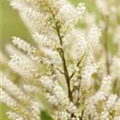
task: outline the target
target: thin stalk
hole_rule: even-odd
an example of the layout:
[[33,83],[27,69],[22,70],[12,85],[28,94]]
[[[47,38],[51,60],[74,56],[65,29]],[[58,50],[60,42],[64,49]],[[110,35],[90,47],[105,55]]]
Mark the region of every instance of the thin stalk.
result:
[[[61,49],[60,50],[60,55],[62,60],[64,72],[64,76],[67,84],[68,90],[68,96],[71,102],[73,100],[72,95],[71,89],[70,86],[70,79],[67,67],[67,65],[64,52],[63,48]],[[56,25],[56,29],[59,39],[61,47],[63,47],[63,43],[62,38],[60,34],[60,28],[57,22]]]
[[[63,38],[60,34],[60,26],[58,25],[59,21],[58,23],[57,21],[55,25],[55,27],[60,43],[60,44],[62,48],[62,49],[59,50],[61,51],[58,51],[62,60],[64,72],[64,76],[67,84],[68,90],[68,96],[70,100],[70,101],[74,101],[73,100],[70,84],[70,79],[67,67],[67,65],[64,52],[63,47],[63,43],[62,38]],[[49,9],[51,12],[53,18],[56,22],[56,19],[55,20],[55,15],[50,8]]]
[[107,19],[106,24],[104,31],[104,48],[105,52],[106,64],[106,74],[109,75],[110,75],[110,64],[109,55],[108,42],[108,31],[109,25],[109,21]]
[[[55,26],[56,31],[60,42],[61,47],[63,48],[59,50],[61,51],[58,51],[62,60],[64,72],[64,76],[67,84],[68,90],[68,96],[71,102],[72,100],[73,102],[72,91],[71,93],[70,83],[70,79],[67,67],[67,65],[64,52],[63,47],[63,41],[62,40],[63,36],[60,35],[60,26],[57,24],[60,22],[56,22]],[[54,20],[56,21],[55,16],[55,15],[51,9],[50,7],[49,9],[50,11]]]

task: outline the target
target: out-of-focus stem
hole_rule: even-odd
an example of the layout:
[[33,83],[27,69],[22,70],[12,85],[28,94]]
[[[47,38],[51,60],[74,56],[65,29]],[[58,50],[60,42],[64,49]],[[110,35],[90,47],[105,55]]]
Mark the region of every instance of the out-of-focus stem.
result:
[[110,64],[109,55],[108,42],[108,32],[109,24],[109,20],[107,19],[108,20],[104,22],[106,23],[104,30],[104,48],[105,52],[106,64],[106,74],[109,75],[110,75]]

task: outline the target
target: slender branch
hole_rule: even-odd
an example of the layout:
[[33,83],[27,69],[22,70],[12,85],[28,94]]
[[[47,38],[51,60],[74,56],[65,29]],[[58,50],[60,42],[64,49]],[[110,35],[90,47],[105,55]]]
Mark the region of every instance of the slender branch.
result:
[[[77,62],[76,66],[79,67],[79,66],[82,62],[84,59],[86,55],[86,51],[82,56],[82,58]],[[75,70],[70,76],[70,78],[71,80],[73,76],[74,76],[76,72]]]
[[[58,51],[62,60],[64,71],[64,76],[67,84],[68,90],[68,96],[71,102],[72,100],[73,102],[72,91],[71,93],[70,83],[70,79],[67,67],[65,56],[64,52],[63,47],[63,41],[62,40],[63,36],[60,35],[60,27],[59,22],[56,22],[55,26],[56,32],[57,32],[61,47],[62,47],[61,49],[58,49],[61,51]],[[51,11],[53,19],[56,21],[55,16],[55,15],[49,7],[50,12]]]
[[104,31],[104,47],[105,51],[106,63],[106,74],[109,75],[110,73],[110,63],[109,56],[108,43],[108,31],[109,25],[109,21],[107,19],[106,24]]
[[64,73],[61,69],[57,68],[57,69],[60,73],[64,75]]
[[[72,93],[71,90],[70,85],[70,81],[69,77],[70,79],[69,74],[67,68],[66,60],[65,57],[63,47],[63,41],[62,40],[63,36],[60,35],[60,27],[59,22],[56,22],[55,26],[56,32],[57,32],[60,43],[60,44],[62,48],[58,50],[59,53],[62,60],[64,71],[64,76],[67,84],[68,90],[68,96],[71,102],[72,101],[73,101]],[[51,11],[53,19],[56,21],[55,16],[55,15],[49,7],[50,12]]]
[[[67,67],[67,65],[64,52],[63,48],[61,48],[59,52],[60,54],[60,56],[62,60],[64,72],[64,76],[67,84],[68,90],[68,96],[71,102],[73,100],[70,86],[70,79]],[[58,23],[56,23],[56,29],[59,39],[61,47],[63,47],[63,43],[62,38],[60,34],[60,25],[59,27]]]

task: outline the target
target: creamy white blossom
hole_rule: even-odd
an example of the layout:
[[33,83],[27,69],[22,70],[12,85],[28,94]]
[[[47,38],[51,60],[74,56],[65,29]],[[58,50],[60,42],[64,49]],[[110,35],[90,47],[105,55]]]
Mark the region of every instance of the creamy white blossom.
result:
[[12,58],[11,61],[9,63],[10,67],[15,71],[19,73],[19,74],[25,76],[23,77],[33,78],[39,76],[40,73],[39,73],[38,69],[35,64],[33,64],[31,60],[30,60],[26,57],[22,56],[24,57],[19,57],[18,55],[14,55],[10,57]]
[[[109,55],[108,51],[100,52],[102,48],[100,44],[101,34],[101,29],[97,25],[95,16],[88,14],[85,17],[84,15],[86,8],[84,3],[79,3],[77,7],[75,7],[70,3],[66,0],[11,0],[11,5],[13,8],[18,10],[18,12],[25,24],[28,28],[33,38],[36,45],[31,44],[19,37],[12,37],[13,43],[16,47],[15,48],[10,45],[7,46],[8,53],[11,54],[11,59],[9,62],[9,66],[13,71],[14,75],[9,72],[4,71],[2,72],[7,75],[0,80],[0,92],[1,94],[0,101],[10,107],[11,111],[7,112],[8,117],[13,120],[41,120],[43,116],[42,111],[47,112],[53,120],[120,120],[120,99],[118,90],[119,84],[114,90],[113,87],[115,86],[116,82],[119,83],[119,61],[119,55],[113,57],[112,61],[109,61],[109,57],[113,55]],[[108,7],[107,1],[101,0],[102,1],[96,0],[97,7],[98,7],[102,15],[106,17],[113,13],[116,14],[117,12],[114,3],[113,7],[110,2],[110,7]],[[76,25],[82,21],[89,25],[83,29],[76,28]],[[106,28],[107,21],[97,21],[103,23],[104,27],[100,27],[104,29],[103,34],[112,32]],[[116,35],[112,37],[117,41],[114,42],[115,46],[118,41],[119,37]],[[101,56],[105,54],[107,61],[96,61],[106,58]],[[0,59],[0,63],[6,64],[7,60],[5,62]],[[110,20],[113,20],[114,15],[110,16]],[[107,66],[107,75],[104,68]],[[99,51],[99,57],[95,54]],[[85,21],[81,19],[86,17]],[[90,17],[90,21],[86,20]],[[13,75],[15,77],[9,77]],[[118,32],[118,29],[115,30]],[[118,49],[118,45],[116,48]],[[20,50],[15,49],[17,48]]]

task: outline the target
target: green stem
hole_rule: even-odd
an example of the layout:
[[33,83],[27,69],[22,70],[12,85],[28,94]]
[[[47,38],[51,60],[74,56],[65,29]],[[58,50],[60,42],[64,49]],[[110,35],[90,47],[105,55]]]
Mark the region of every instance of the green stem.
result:
[[[73,100],[70,86],[70,79],[67,67],[67,65],[64,52],[63,48],[61,49],[60,50],[60,55],[62,60],[64,72],[64,74],[66,81],[68,89],[68,96],[71,102]],[[62,38],[60,34],[60,28],[57,22],[56,24],[56,28],[57,32],[60,42],[61,47],[63,47],[63,43]]]

